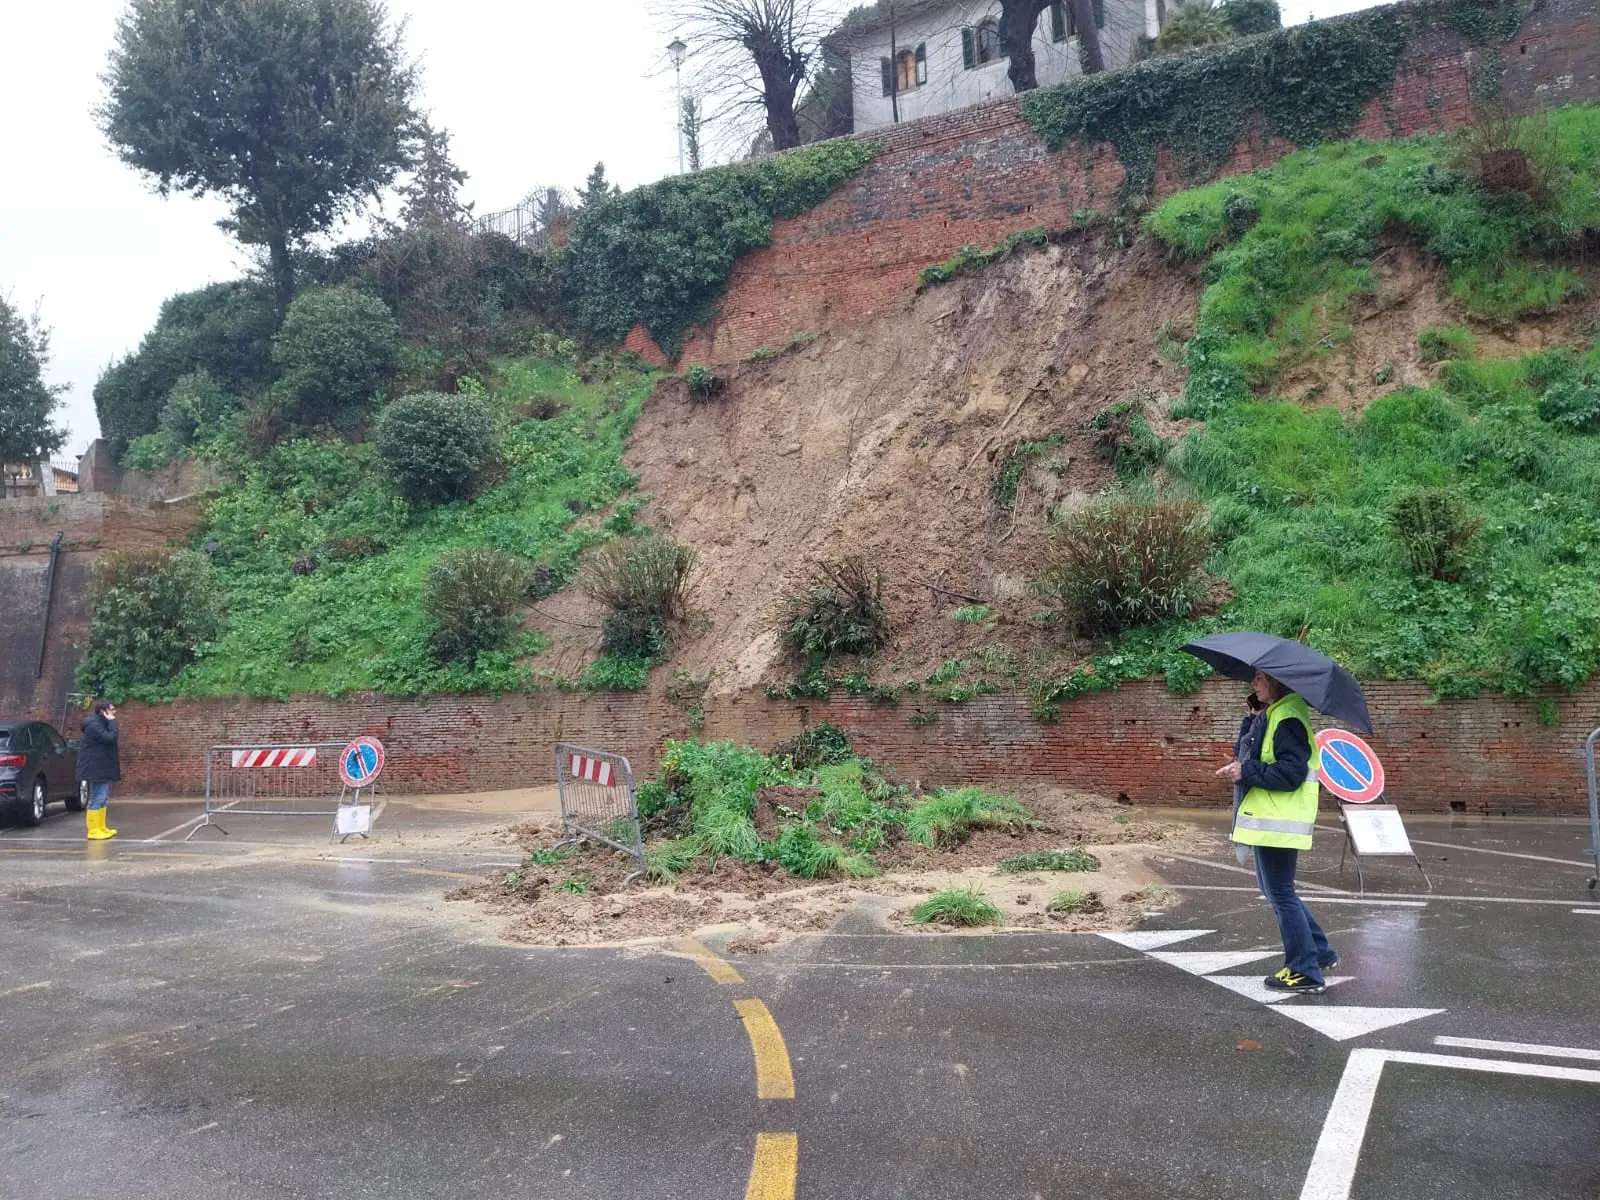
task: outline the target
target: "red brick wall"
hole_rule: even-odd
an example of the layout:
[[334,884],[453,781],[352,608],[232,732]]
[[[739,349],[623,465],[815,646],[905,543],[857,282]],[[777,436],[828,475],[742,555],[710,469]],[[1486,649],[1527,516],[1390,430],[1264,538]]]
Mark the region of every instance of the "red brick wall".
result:
[[[1124,170],[1108,145],[1091,156],[1075,144],[1051,154],[1023,120],[1016,99],[1007,99],[865,135],[882,141],[883,150],[866,169],[815,210],[775,225],[771,246],[739,260],[714,324],[689,339],[682,363],[735,361],[759,347],[778,348],[803,332],[837,330],[892,308],[912,293],[921,268],[951,258],[964,244],[993,245],[1012,232],[1038,226],[1068,228],[1075,210],[1111,207]],[[1594,0],[1546,0],[1531,11],[1518,38],[1495,48],[1505,65],[1501,94],[1521,108],[1600,97],[1600,5]],[[1480,68],[1485,51],[1469,49],[1457,33],[1440,29],[1416,40],[1388,96],[1370,103],[1356,134],[1379,138],[1461,126],[1469,117],[1468,71]],[[1246,139],[1223,173],[1240,173],[1268,164],[1294,148],[1281,140]],[[642,329],[635,329],[625,344],[659,365],[665,361]],[[1167,158],[1158,174],[1157,190],[1164,194],[1182,186]]]
[[[764,699],[757,693],[707,700],[703,738],[731,738],[767,749],[808,722],[828,720],[848,729],[860,750],[900,777],[936,784],[982,782],[1001,789],[1013,778],[1049,780],[1150,805],[1221,804],[1228,792],[1210,773],[1226,759],[1242,706],[1238,684],[1211,683],[1193,697],[1174,697],[1159,683],[1137,683],[1069,703],[1054,725],[1032,721],[1024,695],[993,695],[963,704],[938,704],[933,724],[911,725],[914,708],[847,699],[801,705]],[[654,770],[662,738],[691,736],[684,707],[659,696],[547,693],[533,696],[439,697],[423,700],[301,698],[290,701],[190,701],[161,706],[127,704],[123,710],[123,769],[130,791],[154,794],[196,794],[201,788],[203,748],[212,743],[330,741],[374,733],[387,748],[386,782],[398,792],[490,790],[551,783],[554,742],[567,740],[628,753],[641,780]],[[1586,806],[1580,749],[1585,733],[1600,723],[1600,685],[1560,699],[1561,722],[1540,726],[1531,703],[1489,699],[1432,705],[1422,684],[1385,683],[1367,690],[1377,735],[1372,740],[1388,771],[1390,799],[1416,810],[1444,811],[1456,800],[1472,811],[1576,814]]]

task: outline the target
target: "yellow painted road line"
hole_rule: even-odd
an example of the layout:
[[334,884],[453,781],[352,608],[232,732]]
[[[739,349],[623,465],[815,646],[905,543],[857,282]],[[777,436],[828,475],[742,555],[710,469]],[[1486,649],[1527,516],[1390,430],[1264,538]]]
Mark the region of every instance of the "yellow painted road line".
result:
[[795,1200],[798,1152],[798,1135],[791,1133],[758,1133],[745,1200]]
[[85,849],[53,849],[14,847],[0,848],[0,853],[9,854],[21,854],[67,856],[81,856],[85,853]]
[[693,938],[684,938],[675,943],[675,948],[681,953],[693,959],[717,982],[723,984],[740,984],[744,982],[741,975],[729,964],[720,958],[708,947]]
[[741,999],[734,1002],[744,1023],[751,1043],[756,1065],[758,1099],[793,1099],[795,1095],[794,1082],[789,1058],[781,1032],[767,1007],[760,999]]

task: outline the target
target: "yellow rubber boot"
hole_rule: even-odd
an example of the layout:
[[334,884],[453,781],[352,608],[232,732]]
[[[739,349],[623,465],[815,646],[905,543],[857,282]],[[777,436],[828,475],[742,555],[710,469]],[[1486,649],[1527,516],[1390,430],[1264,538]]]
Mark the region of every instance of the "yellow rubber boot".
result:
[[115,837],[116,831],[107,828],[105,813],[105,809],[86,809],[87,839],[92,840],[103,840]]

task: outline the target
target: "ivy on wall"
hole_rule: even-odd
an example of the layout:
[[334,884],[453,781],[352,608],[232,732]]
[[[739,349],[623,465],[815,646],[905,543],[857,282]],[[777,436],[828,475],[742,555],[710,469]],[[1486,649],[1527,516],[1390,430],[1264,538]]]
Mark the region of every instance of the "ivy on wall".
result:
[[1476,46],[1513,37],[1522,24],[1526,0],[1419,0],[1370,10],[1347,18],[1317,22],[1176,56],[1161,58],[1020,97],[1022,115],[1053,152],[1075,141],[1088,152],[1104,142],[1112,145],[1126,170],[1121,199],[1135,200],[1153,191],[1158,150],[1166,145],[1185,181],[1209,179],[1228,160],[1257,114],[1267,135],[1285,138],[1301,147],[1348,136],[1370,100],[1388,93],[1410,40],[1431,29],[1448,27]]
[[567,270],[578,325],[598,339],[620,342],[636,324],[642,324],[669,358],[677,358],[691,325],[710,319],[737,258],[769,244],[774,219],[796,216],[819,204],[874,157],[879,147],[870,141],[838,140],[808,146],[783,155],[670,178],[589,204],[579,216],[568,251]]

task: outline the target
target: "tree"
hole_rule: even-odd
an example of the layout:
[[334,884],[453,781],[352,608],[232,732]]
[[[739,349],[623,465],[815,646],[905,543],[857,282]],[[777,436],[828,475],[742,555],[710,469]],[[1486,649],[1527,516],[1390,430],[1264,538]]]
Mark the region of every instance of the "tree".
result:
[[702,169],[702,140],[703,118],[702,103],[698,95],[688,94],[682,97],[680,104],[680,129],[684,142],[684,147],[688,169],[693,173]]
[[829,23],[825,0],[673,0],[667,14],[689,44],[700,94],[713,100],[712,120],[733,124],[733,141],[744,143],[753,129],[739,117],[752,111],[760,113],[774,149],[781,151],[800,146],[802,138],[796,103],[821,56],[821,42]]
[[620,189],[607,180],[603,162],[597,162],[583,186],[577,189],[577,193],[580,209],[590,207],[600,201],[620,193]]
[[36,316],[25,318],[0,295],[0,462],[35,463],[48,458],[59,450],[65,439],[65,432],[51,421],[65,387],[43,383],[43,371],[48,361],[49,334]]
[[1100,73],[1106,69],[1099,36],[1099,18],[1093,0],[1070,0],[1073,23],[1080,39],[1080,66],[1084,74]]
[[[1033,40],[1040,16],[1051,7],[1052,0],[1000,0],[999,34],[1002,51],[1008,58],[1008,75],[1014,91],[1020,93],[1037,88],[1036,61],[1033,49]],[[1079,39],[1081,67],[1087,75],[1105,70],[1093,0],[1064,0],[1071,14],[1073,28]]]
[[398,190],[402,201],[401,222],[408,227],[464,224],[470,216],[472,206],[460,203],[459,192],[469,175],[450,157],[450,134],[445,130],[435,130],[424,121],[419,128],[416,154],[410,176]]
[[108,94],[95,116],[122,161],[154,178],[158,193],[220,194],[233,209],[223,227],[246,245],[265,248],[280,317],[294,295],[293,253],[308,239],[356,210],[411,163],[420,121],[412,105],[417,69],[404,58],[400,29],[391,27],[379,0],[132,0],[120,20],[105,79]]

